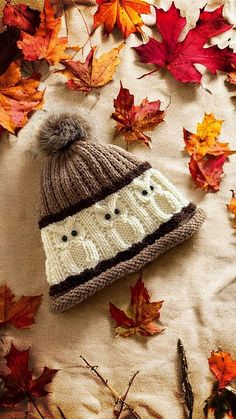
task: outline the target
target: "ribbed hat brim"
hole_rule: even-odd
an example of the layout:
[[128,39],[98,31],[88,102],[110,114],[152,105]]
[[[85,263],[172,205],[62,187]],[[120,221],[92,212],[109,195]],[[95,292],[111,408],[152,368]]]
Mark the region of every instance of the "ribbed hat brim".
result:
[[148,244],[141,250],[131,258],[117,263],[86,282],[77,286],[65,293],[51,298],[51,312],[56,313],[62,312],[72,307],[95,293],[111,283],[127,274],[135,272],[141,269],[145,265],[167,250],[184,241],[190,237],[199,229],[206,217],[206,216],[203,210],[194,208],[190,213],[187,211],[184,218],[179,226],[155,240],[152,244]]

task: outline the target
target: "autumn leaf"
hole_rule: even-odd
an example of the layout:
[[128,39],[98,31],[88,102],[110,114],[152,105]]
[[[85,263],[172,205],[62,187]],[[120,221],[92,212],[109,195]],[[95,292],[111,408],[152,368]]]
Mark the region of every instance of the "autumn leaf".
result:
[[233,72],[232,70],[229,74],[228,72],[228,76],[227,81],[234,85],[236,84],[236,65],[232,64]]
[[135,141],[140,141],[149,147],[151,140],[150,136],[145,135],[143,131],[152,131],[158,124],[164,120],[164,111],[160,111],[160,100],[149,102],[147,98],[143,99],[140,105],[136,106],[134,104],[134,95],[130,94],[129,90],[123,87],[121,82],[119,94],[115,100],[114,98],[114,104],[115,112],[113,112],[111,117],[117,122],[115,136],[122,133],[124,135],[126,143],[131,143]]
[[43,397],[48,395],[49,391],[45,389],[46,385],[52,382],[53,379],[58,370],[54,369],[49,369],[48,367],[44,367],[42,374],[34,379],[32,375],[32,372],[29,368],[29,349],[23,351],[19,351],[12,342],[9,353],[5,356],[7,368],[11,371],[8,373],[0,370],[0,377],[4,384],[4,388],[2,393],[0,396],[0,407],[10,408],[14,407],[14,405],[23,401],[32,401],[36,397]]
[[208,360],[210,369],[213,373],[218,381],[218,388],[220,389],[224,388],[229,384],[236,378],[236,361],[233,360],[231,355],[230,353],[219,350],[215,352],[213,351],[211,352],[211,356]]
[[40,24],[36,31],[34,35],[32,35],[24,31],[21,31],[21,40],[17,41],[17,45],[22,51],[24,58],[29,61],[34,61],[42,59],[45,59],[50,65],[54,65],[60,62],[60,61],[68,58],[68,55],[65,54],[65,50],[67,47],[67,37],[60,37],[58,36],[61,26],[61,18],[54,18],[54,10],[49,0],[45,0],[44,4],[44,8],[40,15]]
[[95,56],[96,47],[92,48],[86,58],[85,62],[83,63],[79,61],[68,60],[62,62],[66,69],[62,70],[56,71],[65,75],[69,79],[66,83],[67,87],[71,90],[76,90],[86,92],[90,92],[94,88],[102,87],[112,80],[113,75],[117,67],[120,62],[119,53],[122,48],[123,48],[124,44],[122,43],[121,45],[113,49],[108,52],[103,54],[97,59]]
[[232,419],[236,417],[236,391],[229,385],[236,377],[236,361],[233,360],[231,354],[221,350],[215,351],[217,352],[212,351],[211,356],[208,360],[210,369],[216,377],[217,381],[213,386],[212,393],[206,401],[204,410],[205,416],[209,418],[213,418],[217,419],[224,418]]
[[197,186],[202,189],[207,191],[211,190],[214,191],[218,191],[219,189],[221,177],[223,173],[223,166],[227,158],[224,154],[220,156],[213,156],[209,154],[205,156],[200,160],[194,160],[192,155],[189,165],[189,169],[192,176]]
[[20,128],[24,126],[29,118],[27,116],[31,111],[42,108],[44,92],[37,91],[39,84],[39,74],[28,78],[22,78],[19,65],[17,62],[12,62],[10,66],[4,74],[0,78],[0,125],[11,133],[15,132],[16,128]]
[[11,325],[19,329],[28,327],[34,324],[34,318],[39,305],[40,305],[42,295],[34,296],[23,296],[17,301],[15,301],[15,297],[11,289],[7,286],[2,286],[0,289],[0,329],[8,325]]
[[200,83],[202,78],[200,71],[196,68],[195,64],[200,64],[206,67],[212,74],[216,74],[217,71],[230,72],[232,68],[232,64],[236,62],[236,54],[229,47],[221,49],[216,45],[207,47],[207,43],[215,36],[227,31],[233,26],[228,24],[222,14],[223,6],[221,6],[212,12],[205,11],[205,7],[201,10],[200,15],[195,27],[188,32],[183,41],[178,41],[186,25],[186,18],[181,16],[174,3],[171,6],[167,11],[160,9],[156,9],[156,25],[158,30],[162,37],[162,42],[158,41],[151,37],[147,43],[134,48],[138,54],[142,62],[156,65],[158,69],[161,68],[167,68],[178,81],[183,82],[193,82]]
[[236,228],[236,199],[234,191],[232,189],[232,195],[231,200],[229,204],[227,206],[228,211],[234,215],[234,228]]
[[218,141],[218,137],[221,131],[222,125],[224,121],[215,119],[214,114],[205,114],[204,117],[203,122],[197,125],[197,133],[195,134],[183,129],[183,132],[186,150],[191,157],[189,165],[190,172],[197,186],[206,191],[218,191],[219,189],[221,177],[223,173],[223,166],[229,155],[233,154],[236,152],[229,149],[229,144]]
[[148,14],[150,11],[150,5],[146,2],[142,0],[96,0],[98,7],[95,13],[94,18],[93,31],[100,25],[104,25],[104,30],[106,35],[109,35],[112,31],[116,24],[119,29],[126,39],[131,33],[141,32],[141,27],[143,24],[140,14]]
[[150,297],[148,292],[144,285],[141,275],[136,283],[135,287],[131,287],[131,301],[130,314],[126,314],[123,310],[121,310],[111,303],[110,304],[110,313],[112,317],[116,322],[116,334],[124,337],[128,337],[137,334],[144,336],[151,336],[158,333],[162,332],[164,329],[158,326],[154,321],[160,318],[160,310],[164,301],[150,302]]
[[8,2],[5,6],[3,10],[3,14],[2,23],[7,26],[13,27],[31,34],[35,33],[35,31],[39,24],[39,11],[32,9],[24,4],[13,5]]

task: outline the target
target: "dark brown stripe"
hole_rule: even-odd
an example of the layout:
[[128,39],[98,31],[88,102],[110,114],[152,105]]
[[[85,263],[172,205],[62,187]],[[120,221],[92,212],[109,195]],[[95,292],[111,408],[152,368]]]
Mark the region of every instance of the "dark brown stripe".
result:
[[147,162],[143,162],[133,170],[129,172],[129,173],[118,181],[104,188],[96,194],[91,197],[86,198],[81,200],[77,203],[70,206],[62,210],[57,213],[51,214],[47,216],[42,217],[39,221],[39,228],[41,229],[54,222],[60,221],[69,216],[73,215],[82,210],[89,207],[99,201],[116,192],[125,186],[131,183],[135,178],[139,176],[146,171],[151,168],[151,164]]
[[68,277],[62,282],[58,284],[54,285],[50,287],[50,295],[54,297],[61,295],[76,287],[81,284],[83,284],[119,263],[130,259],[136,255],[147,246],[152,244],[158,239],[162,237],[180,226],[180,224],[192,217],[196,210],[196,205],[190,203],[187,207],[183,208],[179,213],[173,215],[173,216],[170,220],[163,224],[156,230],[152,233],[145,237],[141,242],[134,244],[128,249],[124,251],[120,252],[114,257],[108,260],[105,260],[101,262],[94,268],[84,270],[81,274]]

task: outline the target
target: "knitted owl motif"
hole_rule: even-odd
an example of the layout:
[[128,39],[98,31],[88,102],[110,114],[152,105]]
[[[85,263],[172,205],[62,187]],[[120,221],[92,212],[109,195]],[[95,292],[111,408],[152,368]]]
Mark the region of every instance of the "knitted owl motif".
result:
[[[58,258],[58,261],[64,273],[66,272],[69,275],[73,275],[84,270],[85,268],[89,268],[96,265],[99,259],[97,250],[93,242],[88,238],[84,227],[79,225],[77,228],[76,217],[68,217],[63,224],[57,225],[56,230],[53,226],[47,230],[47,234],[49,235],[51,243],[55,250],[54,252],[53,259]],[[48,257],[46,264],[49,270],[51,261],[55,267],[55,262]]]
[[147,170],[144,174],[133,180],[132,185],[133,186],[132,190],[128,189],[123,189],[122,194],[123,198],[129,206],[138,219],[140,219],[144,228],[146,233],[152,232],[154,227],[158,227],[160,224],[164,223],[170,219],[174,213],[180,211],[182,205],[174,195],[167,188],[163,188],[162,185],[154,175],[153,171]]
[[165,194],[165,196],[168,196],[168,200],[171,200],[171,203],[173,203],[173,208],[176,212],[180,211],[183,206],[188,206],[189,202],[173,185],[166,177],[162,175],[162,173],[155,169],[151,168],[149,171],[150,175],[151,183],[152,181],[153,186],[161,187]]
[[94,212],[97,224],[103,230],[103,234],[105,239],[114,250],[120,250],[127,249],[128,246],[140,241],[144,235],[144,230],[141,224],[137,218],[129,213],[126,203],[122,201],[119,197],[119,193],[109,196],[101,202],[94,205]]

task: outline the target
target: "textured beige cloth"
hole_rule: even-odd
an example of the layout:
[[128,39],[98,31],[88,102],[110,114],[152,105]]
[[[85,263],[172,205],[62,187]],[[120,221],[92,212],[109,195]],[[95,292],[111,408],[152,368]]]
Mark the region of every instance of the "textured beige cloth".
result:
[[[182,339],[186,349],[189,364],[190,376],[195,396],[194,419],[202,419],[204,401],[210,393],[213,377],[208,368],[207,358],[211,350],[220,347],[231,352],[236,357],[235,341],[236,291],[235,278],[236,274],[235,257],[236,236],[225,206],[231,196],[229,190],[236,187],[236,156],[232,156],[229,163],[225,164],[225,176],[221,184],[221,190],[216,194],[206,194],[195,188],[188,171],[188,159],[183,151],[184,145],[182,134],[183,127],[193,131],[205,112],[214,112],[217,118],[225,119],[221,139],[230,142],[231,148],[236,149],[236,120],[234,95],[235,89],[225,84],[226,76],[222,74],[215,77],[205,73],[202,84],[213,94],[201,87],[179,83],[162,70],[140,80],[136,78],[153,67],[140,64],[135,53],[129,48],[140,43],[138,36],[131,35],[121,53],[122,62],[118,68],[113,81],[100,90],[101,96],[95,105],[97,97],[92,94],[86,97],[82,93],[67,91],[63,76],[52,74],[45,82],[45,109],[81,109],[89,114],[92,120],[96,120],[97,140],[107,144],[112,141],[114,122],[110,118],[113,107],[113,99],[117,96],[120,81],[133,93],[137,104],[146,96],[151,100],[161,99],[163,108],[171,102],[164,122],[151,134],[153,141],[151,150],[140,145],[130,147],[130,151],[160,170],[191,200],[207,211],[207,220],[199,232],[194,237],[163,255],[143,269],[143,278],[153,300],[165,299],[161,316],[162,324],[166,329],[162,334],[151,338],[134,338],[124,339],[114,336],[114,325],[109,316],[109,301],[124,309],[129,305],[129,287],[138,279],[136,274],[121,279],[71,310],[61,315],[49,314],[48,291],[44,266],[44,254],[37,225],[38,217],[38,192],[41,161],[32,157],[29,151],[34,140],[34,130],[40,118],[40,111],[33,115],[32,119],[20,132],[17,139],[2,137],[0,144],[0,255],[1,283],[11,286],[16,295],[27,295],[44,294],[43,302],[38,313],[35,326],[28,330],[18,331],[12,328],[6,330],[6,348],[12,338],[17,347],[24,349],[31,345],[32,360],[39,374],[43,365],[60,369],[50,388],[53,394],[48,398],[37,403],[47,419],[60,417],[56,407],[60,406],[68,419],[112,419],[113,400],[108,391],[90,371],[86,369],[78,355],[83,354],[92,364],[98,365],[103,375],[118,392],[124,393],[129,379],[136,370],[141,370],[130,391],[127,401],[132,404],[143,419],[153,418],[182,419],[184,415],[176,346],[178,337]],[[81,46],[86,39],[86,31],[77,9],[72,7],[66,14],[71,46],[78,42]],[[205,1],[178,0],[177,4],[192,25]],[[102,44],[98,54],[121,42],[121,36],[117,33],[103,39],[99,28],[93,38],[93,44]],[[225,12],[230,20],[236,24],[236,6],[234,0],[226,1]],[[6,418],[25,418],[23,407],[16,407],[13,411],[0,415]],[[93,7],[83,7],[84,14],[91,27]],[[37,412],[29,405],[29,418],[37,417]],[[227,32],[219,40],[221,46],[230,37]],[[224,1],[211,1],[210,6],[219,5]],[[161,4],[167,8],[171,1],[162,0]],[[235,33],[231,31],[232,38],[231,45],[235,45]],[[125,148],[123,140],[119,139],[115,143]]]

